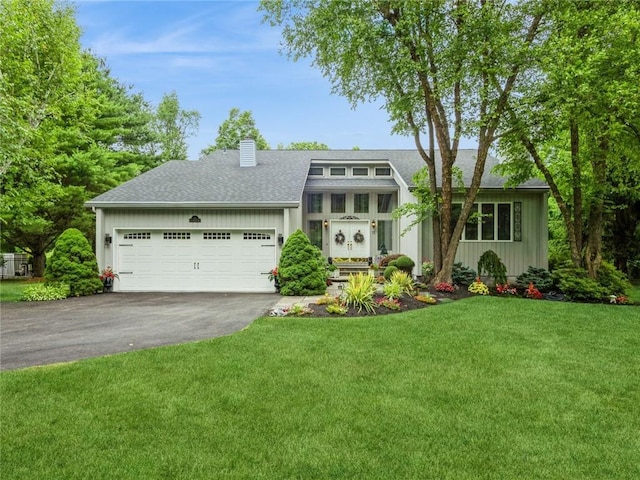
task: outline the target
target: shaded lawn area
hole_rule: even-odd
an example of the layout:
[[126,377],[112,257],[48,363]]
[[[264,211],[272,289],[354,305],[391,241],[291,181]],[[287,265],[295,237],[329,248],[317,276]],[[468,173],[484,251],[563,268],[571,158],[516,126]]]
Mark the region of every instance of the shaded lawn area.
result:
[[185,479],[234,478],[492,479],[525,478],[637,479],[640,472],[640,308],[538,301],[511,298],[477,297],[396,315],[360,318],[261,318],[243,332],[210,341],[136,352],[51,367],[1,373],[1,478],[181,478]]
[[25,288],[33,284],[24,279],[4,279],[0,281],[0,302],[16,302],[21,300],[22,294]]

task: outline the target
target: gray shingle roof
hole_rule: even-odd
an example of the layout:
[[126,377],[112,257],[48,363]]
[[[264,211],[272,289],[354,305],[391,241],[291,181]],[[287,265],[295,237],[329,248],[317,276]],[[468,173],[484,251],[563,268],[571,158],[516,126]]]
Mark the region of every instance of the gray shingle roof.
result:
[[[347,188],[390,188],[396,185],[393,179],[362,179],[354,178],[338,179],[306,178],[311,162],[342,162],[352,164],[364,163],[389,162],[408,186],[413,186],[412,177],[416,171],[425,165],[416,150],[320,150],[308,151],[286,150],[265,150],[256,152],[257,162],[256,167],[240,167],[239,150],[218,151],[198,161],[170,161],[123,184],[87,202],[87,206],[180,206],[214,206],[296,205],[301,199],[305,186],[335,188],[343,185]],[[456,164],[463,171],[463,181],[467,187],[470,183],[475,163],[476,150],[460,150]],[[506,179],[492,174],[491,169],[498,163],[494,157],[488,157],[481,188],[504,188]],[[538,180],[531,180],[518,187],[525,188],[546,188],[546,184]]]

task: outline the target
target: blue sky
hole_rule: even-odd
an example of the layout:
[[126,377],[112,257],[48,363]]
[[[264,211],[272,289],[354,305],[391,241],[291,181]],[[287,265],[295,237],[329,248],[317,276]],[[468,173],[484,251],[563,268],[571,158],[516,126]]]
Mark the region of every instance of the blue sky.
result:
[[202,148],[214,143],[218,127],[228,116],[230,108],[235,107],[252,112],[258,128],[272,148],[298,141],[318,141],[326,144],[332,149],[382,149],[415,148],[412,138],[392,135],[387,113],[380,108],[383,103],[360,105],[354,111],[344,98],[331,94],[330,82],[310,65],[310,60],[294,62],[279,53],[280,32],[262,21],[262,14],[257,11],[258,2],[246,0],[226,1],[84,1],[75,1],[77,9],[77,21],[83,31],[82,45],[107,61],[113,76],[155,105],[161,100],[163,93],[176,91],[183,109],[200,111],[202,117],[198,134],[188,139],[190,159],[197,159]]

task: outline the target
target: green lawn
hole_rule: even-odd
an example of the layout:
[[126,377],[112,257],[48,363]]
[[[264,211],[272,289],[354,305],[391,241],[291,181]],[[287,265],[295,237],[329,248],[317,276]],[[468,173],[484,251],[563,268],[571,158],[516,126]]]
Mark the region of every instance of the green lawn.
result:
[[13,279],[9,280],[4,279],[0,281],[0,302],[13,302],[20,301],[22,293],[25,288],[31,284],[24,279],[16,280]]
[[137,352],[69,364],[1,373],[1,478],[127,479],[154,478],[201,479],[359,478],[474,479],[636,479],[640,477],[640,307],[574,304],[507,298],[477,297],[404,314],[367,318],[261,318],[242,332],[215,340]]

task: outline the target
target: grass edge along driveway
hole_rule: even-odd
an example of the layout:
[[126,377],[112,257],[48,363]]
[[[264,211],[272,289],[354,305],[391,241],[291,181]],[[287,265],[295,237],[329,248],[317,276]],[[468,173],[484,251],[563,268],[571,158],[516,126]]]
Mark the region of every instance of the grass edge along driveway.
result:
[[440,479],[513,478],[640,478],[640,308],[478,297],[470,299],[397,315],[353,319],[263,318],[237,334],[208,341],[123,354],[62,365],[1,373],[1,478],[185,478],[436,478]]

